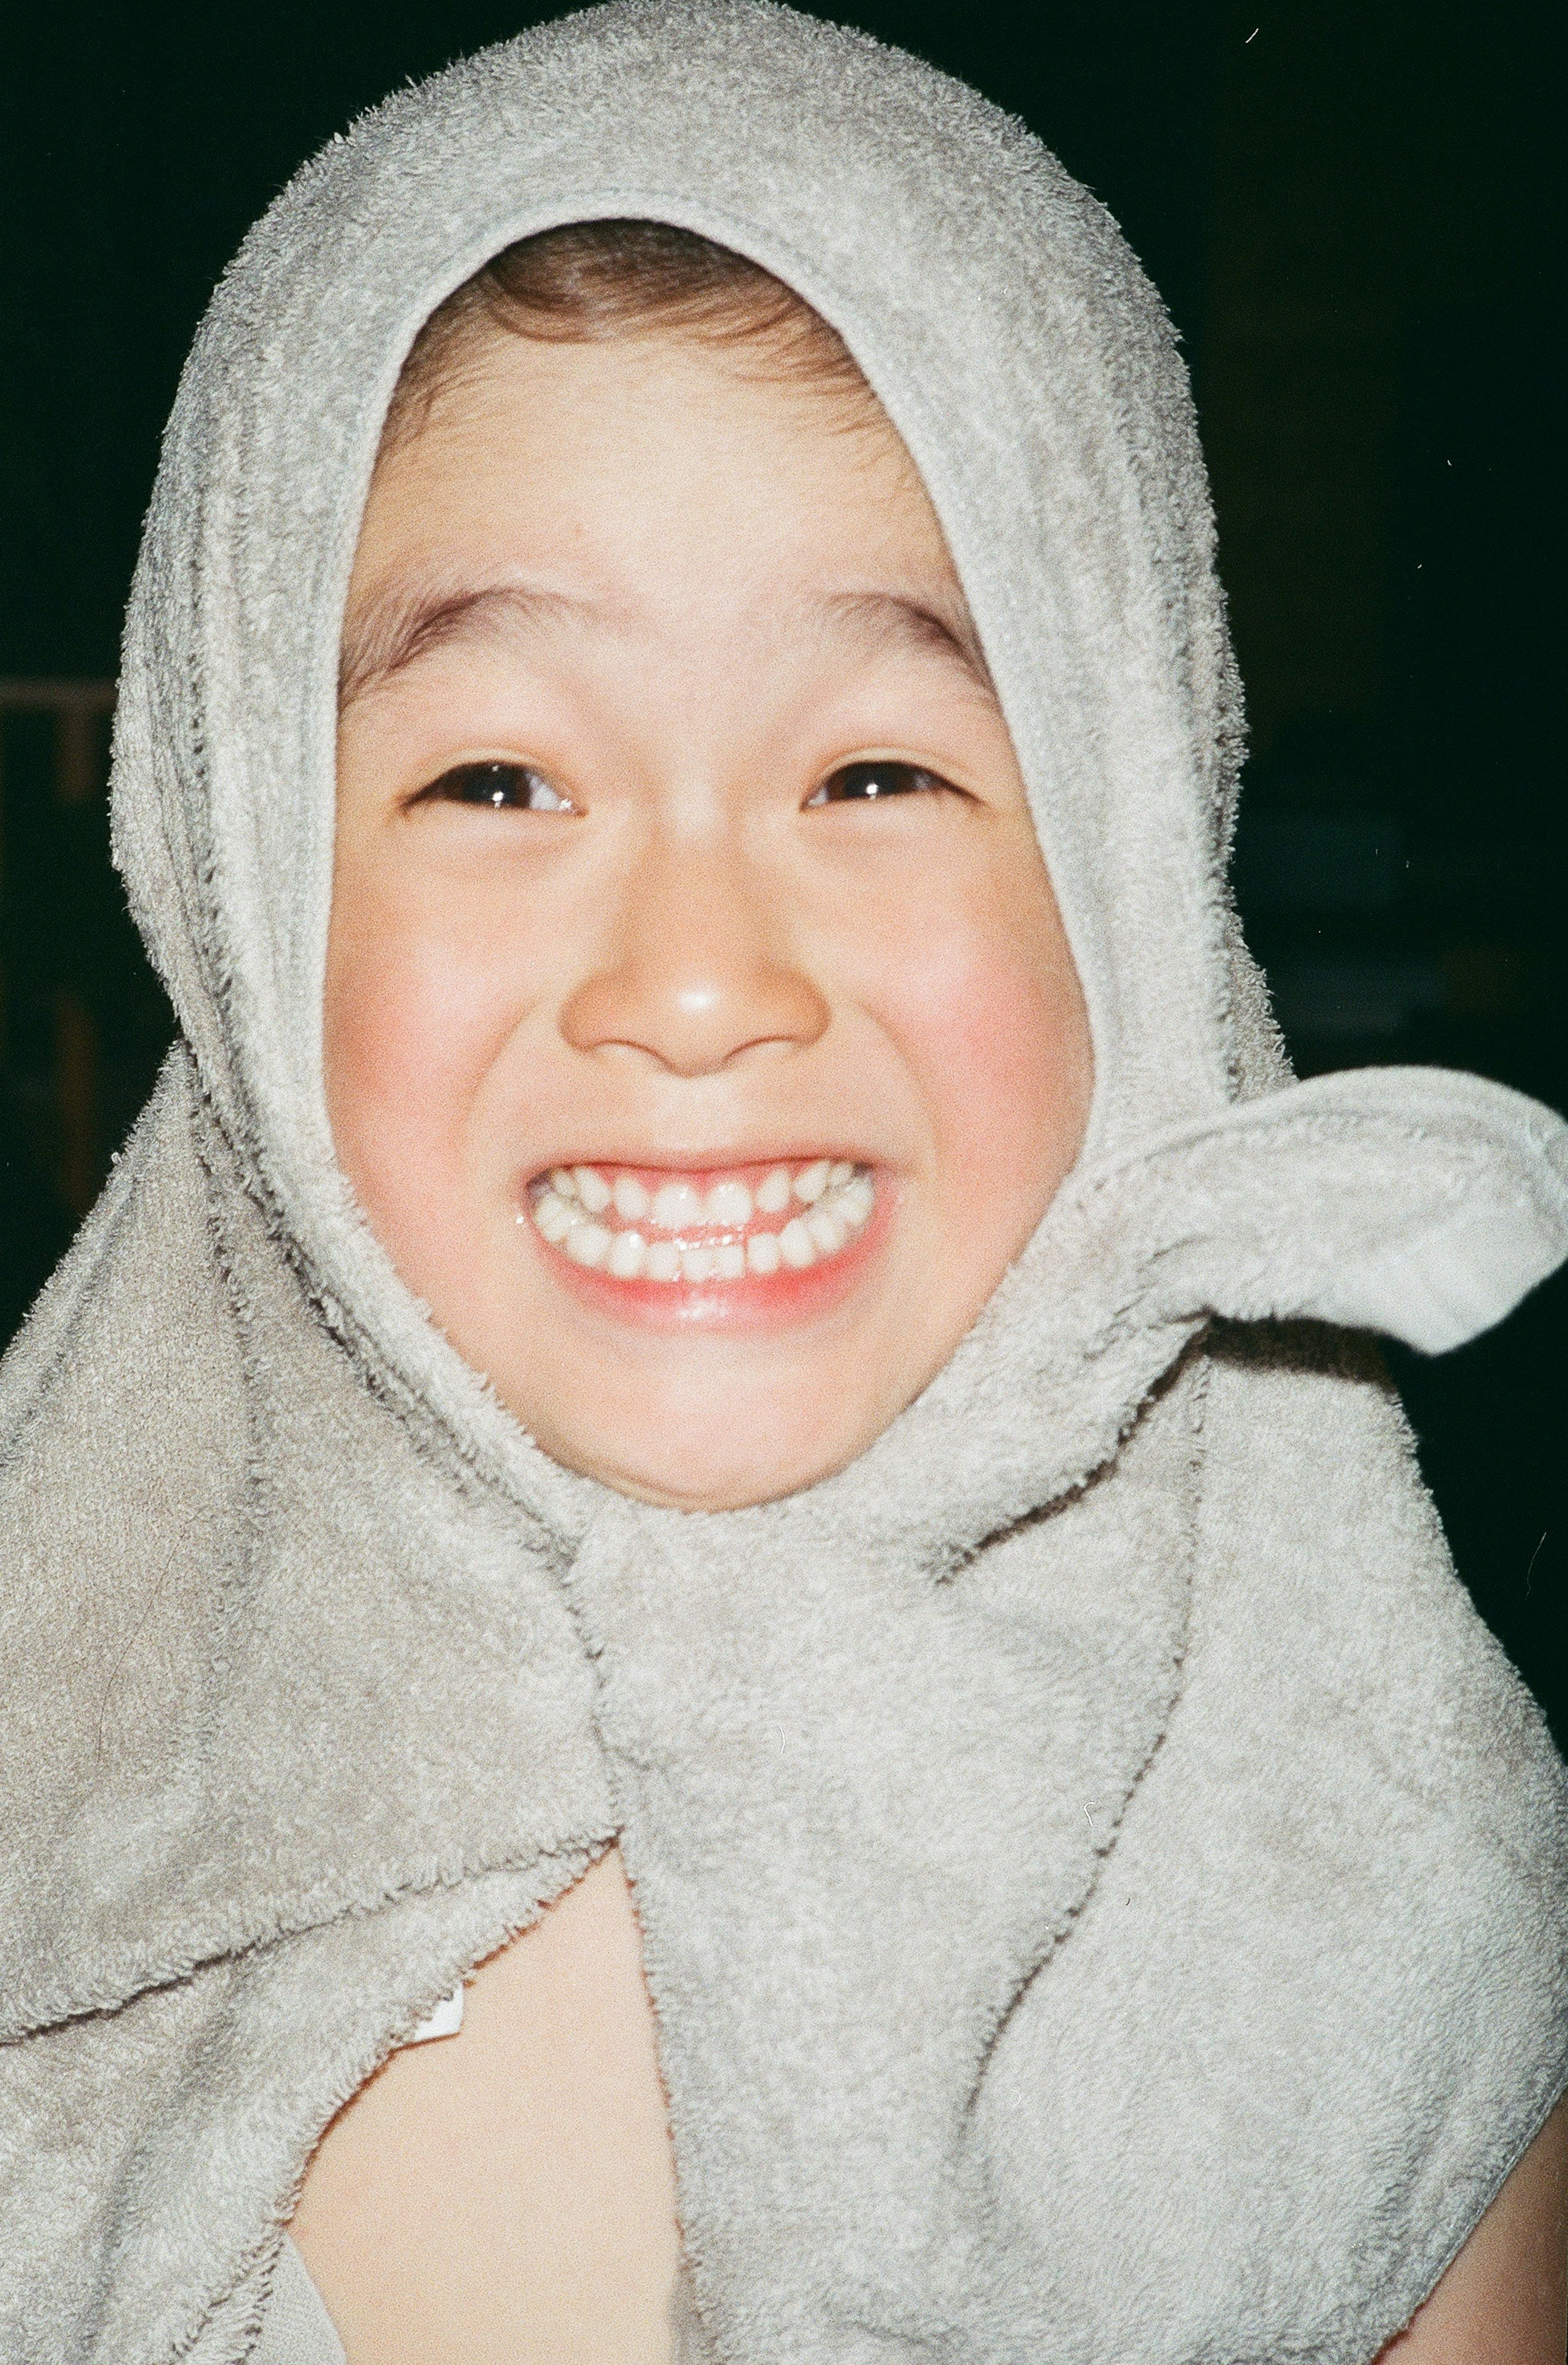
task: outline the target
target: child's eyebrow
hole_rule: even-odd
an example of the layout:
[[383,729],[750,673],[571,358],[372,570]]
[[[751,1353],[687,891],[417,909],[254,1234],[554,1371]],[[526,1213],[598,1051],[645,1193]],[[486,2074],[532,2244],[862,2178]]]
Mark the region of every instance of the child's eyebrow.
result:
[[382,685],[428,651],[462,637],[479,637],[503,621],[526,626],[587,621],[597,612],[591,603],[538,588],[506,583],[458,588],[392,584],[345,624],[340,659],[339,712],[371,688]]
[[956,658],[985,690],[995,692],[975,626],[961,598],[939,605],[890,590],[834,594],[817,604],[822,620],[852,629],[876,644],[894,648],[911,647]]
[[[339,712],[372,688],[380,687],[422,656],[459,639],[483,637],[498,625],[529,628],[606,622],[604,611],[593,602],[542,588],[509,583],[457,588],[394,584],[376,595],[345,625],[340,663]],[[913,648],[954,658],[988,693],[993,689],[977,633],[961,599],[940,605],[886,589],[810,596],[783,611],[792,628],[812,627],[827,635],[853,637],[880,648]]]

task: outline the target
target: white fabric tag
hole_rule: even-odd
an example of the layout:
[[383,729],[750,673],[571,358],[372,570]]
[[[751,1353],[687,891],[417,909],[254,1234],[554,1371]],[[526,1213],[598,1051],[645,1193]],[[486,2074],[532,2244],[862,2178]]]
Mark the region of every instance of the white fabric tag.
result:
[[454,2035],[460,2031],[463,2023],[465,1990],[461,1981],[450,1996],[441,2001],[404,2041],[405,2046]]

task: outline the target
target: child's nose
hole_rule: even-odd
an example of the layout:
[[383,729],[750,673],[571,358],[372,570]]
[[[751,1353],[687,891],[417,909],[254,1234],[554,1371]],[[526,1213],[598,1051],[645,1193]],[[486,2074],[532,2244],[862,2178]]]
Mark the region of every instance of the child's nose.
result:
[[654,856],[640,865],[608,958],[569,995],[559,1022],[567,1041],[580,1050],[625,1049],[650,1059],[671,1072],[692,1077],[715,1071],[744,1054],[763,1048],[805,1048],[820,1038],[829,1024],[830,1007],[821,990],[777,936],[777,916],[765,910],[766,899],[729,864],[698,864]]

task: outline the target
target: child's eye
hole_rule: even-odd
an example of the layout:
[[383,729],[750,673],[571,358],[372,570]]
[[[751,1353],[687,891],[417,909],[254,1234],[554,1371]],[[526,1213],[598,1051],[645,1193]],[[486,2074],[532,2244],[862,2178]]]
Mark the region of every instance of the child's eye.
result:
[[882,798],[946,789],[949,784],[936,774],[909,763],[888,760],[851,763],[830,775],[806,801],[807,806],[820,806],[837,801],[868,801]]
[[414,803],[440,801],[488,807],[493,810],[575,813],[577,809],[540,773],[528,766],[498,760],[455,767],[420,791]]

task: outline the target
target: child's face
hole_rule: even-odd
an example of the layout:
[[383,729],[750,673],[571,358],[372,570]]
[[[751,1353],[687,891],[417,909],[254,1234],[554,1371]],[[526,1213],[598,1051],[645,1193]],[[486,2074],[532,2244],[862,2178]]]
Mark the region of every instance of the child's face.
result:
[[725,1508],[797,1489],[850,1461],[942,1367],[1036,1225],[1081,1144],[1092,1081],[1086,1015],[1014,756],[935,517],[902,444],[879,413],[855,421],[820,391],[745,378],[720,357],[675,339],[554,345],[499,335],[375,475],[350,590],[325,1026],[328,1098],[340,1158],[378,1235],[444,1331],[551,1455],[637,1496]]

